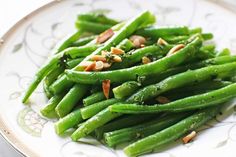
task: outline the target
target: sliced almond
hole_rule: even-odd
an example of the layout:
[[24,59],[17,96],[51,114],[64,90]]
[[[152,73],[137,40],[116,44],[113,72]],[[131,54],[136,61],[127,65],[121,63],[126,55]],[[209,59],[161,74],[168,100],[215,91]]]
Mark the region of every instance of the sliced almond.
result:
[[169,103],[171,101],[166,97],[162,96],[158,96],[156,99],[159,103],[164,104]]
[[106,62],[103,63],[103,68],[106,69],[112,66],[111,65],[111,64]]
[[146,46],[143,44],[140,45],[141,49],[142,48]]
[[99,44],[103,43],[113,36],[114,35],[114,31],[111,29],[109,29],[99,35],[96,40],[96,43]]
[[96,66],[96,62],[92,62],[89,66],[86,67],[84,71],[92,71]]
[[140,45],[144,45],[146,43],[146,39],[142,36],[136,35],[134,35],[130,37],[130,39],[133,43],[136,48],[140,48],[142,46]]
[[157,42],[157,44],[164,45],[168,45],[168,44],[164,39],[160,38],[159,38]]
[[143,58],[142,56],[142,62],[143,64],[147,64],[151,62],[151,61],[148,57],[144,56]]
[[111,54],[119,55],[124,54],[124,51],[123,50],[118,48],[112,47],[111,50]]
[[196,137],[197,134],[196,131],[192,131],[191,133],[186,136],[182,139],[183,143],[185,144],[189,142],[195,137]]
[[181,49],[185,47],[185,45],[183,44],[179,44],[175,46],[171,49],[170,50],[167,54],[167,56],[169,56],[175,53]]
[[99,55],[93,55],[92,57],[91,55],[91,60],[96,61],[101,61],[105,62],[106,60],[105,56]]
[[115,62],[122,62],[122,60],[120,56],[116,55],[112,55],[113,59],[111,59]]
[[82,67],[87,67],[94,62],[92,61],[82,61],[79,65]]
[[104,49],[101,53],[102,56],[105,57],[106,57],[107,53],[108,54],[110,53],[108,51],[104,51]]
[[95,68],[92,70],[97,71],[101,71],[103,69],[103,65],[104,65],[102,61],[97,61],[96,64]]
[[108,99],[109,98],[110,84],[110,80],[104,80],[102,83],[103,92],[106,98]]

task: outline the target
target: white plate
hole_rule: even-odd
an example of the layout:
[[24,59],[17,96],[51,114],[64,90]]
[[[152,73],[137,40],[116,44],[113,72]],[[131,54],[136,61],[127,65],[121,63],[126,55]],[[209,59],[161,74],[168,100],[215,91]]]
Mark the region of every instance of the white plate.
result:
[[[74,30],[74,23],[77,13],[93,11],[106,13],[110,16],[119,19],[126,19],[135,15],[142,10],[147,9],[155,13],[157,17],[157,21],[158,25],[187,25],[193,27],[202,26],[207,33],[209,31],[215,33],[215,40],[219,46],[219,48],[228,47],[234,52],[236,52],[236,16],[234,13],[222,8],[216,4],[204,1],[190,0],[174,0],[170,1],[162,0],[121,0],[117,1],[105,0],[88,0],[84,1],[80,0],[69,0],[65,1],[57,1],[49,4],[35,11],[20,21],[2,38],[0,48],[0,74],[1,78],[0,83],[0,109],[1,113],[0,120],[0,129],[3,136],[18,150],[24,155],[32,157],[42,156],[71,157],[121,157],[125,156],[121,150],[114,150],[106,147],[97,142],[90,139],[84,139],[85,142],[73,143],[68,136],[63,138],[57,136],[54,131],[52,121],[41,117],[38,113],[40,108],[44,106],[47,100],[42,92],[42,87],[39,87],[35,93],[31,98],[31,106],[26,106],[21,103],[21,97],[26,88],[40,65],[44,62],[53,46],[65,35]],[[235,112],[232,106],[230,107],[215,119],[202,128],[195,141],[186,145],[181,144],[173,146],[169,149],[161,153],[157,153],[145,156],[172,157],[197,156],[222,156],[233,157],[236,153],[236,125]],[[213,127],[210,129],[205,130],[205,128]]]

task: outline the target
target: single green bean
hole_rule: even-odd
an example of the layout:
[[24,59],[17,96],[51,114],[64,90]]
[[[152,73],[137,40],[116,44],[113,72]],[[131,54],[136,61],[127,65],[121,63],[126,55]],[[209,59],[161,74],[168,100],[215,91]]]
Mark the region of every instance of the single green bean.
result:
[[73,68],[81,62],[84,58],[75,58],[77,59],[73,59],[67,62],[66,65],[69,69],[72,69]]
[[208,109],[201,110],[190,116],[171,126],[163,130],[138,141],[130,145],[124,149],[125,153],[129,156],[138,156],[144,154],[149,153],[155,150],[159,150],[164,148],[163,147],[167,144],[176,140],[187,133],[198,128],[214,117],[218,112],[219,114],[219,108],[206,108]]
[[83,46],[89,43],[94,40],[97,36],[95,35],[90,36],[81,38],[80,39],[76,41],[71,44],[72,47],[76,47]]
[[136,32],[136,34],[141,35],[146,37],[150,37],[154,39],[155,40],[156,40],[161,37],[172,36],[185,35],[189,35],[189,31],[188,27],[184,26],[182,27],[162,27],[164,28],[156,27],[150,27],[141,29]]
[[118,99],[122,99],[127,97],[134,93],[135,90],[136,92],[138,88],[139,89],[141,85],[141,84],[135,81],[129,81],[127,82],[126,82],[122,84],[121,85],[114,88],[112,90],[114,94],[114,97]]
[[224,48],[224,49],[217,53],[216,56],[230,56],[231,52],[228,48]]
[[64,95],[56,95],[52,97],[49,101],[47,105],[43,107],[40,111],[42,115],[48,118],[56,118],[57,116],[56,111],[55,113],[55,109],[58,103],[60,102]]
[[102,24],[115,25],[118,23],[116,20],[109,18],[102,14],[96,14],[86,13],[84,14],[80,14],[77,16],[77,20],[84,21],[94,22]]
[[83,99],[83,102],[84,106],[89,106],[90,105],[106,99],[103,92],[97,92]]
[[97,34],[101,33],[108,29],[112,27],[112,25],[101,24],[99,23],[84,21],[77,20],[76,23],[76,27],[80,30],[86,32],[91,32]]
[[72,91],[71,89],[64,97],[57,106],[55,110],[59,117],[63,117],[67,115],[83,97],[86,93],[87,92],[86,90],[87,86],[83,85],[75,85]]
[[76,110],[71,112],[71,113],[66,116],[62,118],[58,121],[56,122],[54,126],[55,128],[56,133],[59,135],[63,134],[65,131],[75,126],[81,122],[83,121],[80,111],[80,109],[76,109]]

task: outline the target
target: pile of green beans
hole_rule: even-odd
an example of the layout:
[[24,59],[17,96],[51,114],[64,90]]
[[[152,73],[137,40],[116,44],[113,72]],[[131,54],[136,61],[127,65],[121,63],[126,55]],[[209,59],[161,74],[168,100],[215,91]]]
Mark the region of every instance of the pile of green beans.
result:
[[[36,73],[32,82],[25,93],[22,101],[26,104],[29,98],[36,88],[42,81],[45,94],[49,99],[47,104],[40,110],[43,117],[58,119],[55,123],[55,130],[58,135],[63,135],[71,132],[71,140],[77,141],[84,137],[91,135],[110,147],[116,146],[120,144],[126,144],[124,151],[129,156],[137,156],[161,150],[167,145],[197,129],[218,114],[226,103],[236,96],[236,84],[234,80],[236,72],[236,56],[230,55],[230,49],[216,50],[217,46],[204,41],[213,39],[213,33],[203,33],[202,28],[190,28],[186,26],[160,27],[155,26],[155,16],[147,10],[127,21],[118,21],[101,14],[88,13],[78,14],[75,24],[77,30],[63,39],[53,50],[52,55]],[[102,64],[102,69],[94,69],[98,63]],[[111,36],[105,37],[110,30]],[[98,39],[108,38],[101,42]],[[95,56],[102,60],[94,60]]]

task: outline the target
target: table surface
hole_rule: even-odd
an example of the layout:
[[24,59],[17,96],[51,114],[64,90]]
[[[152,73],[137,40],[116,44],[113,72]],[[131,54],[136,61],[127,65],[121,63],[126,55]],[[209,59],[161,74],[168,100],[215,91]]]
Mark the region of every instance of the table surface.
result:
[[[12,0],[2,1],[4,0],[0,1],[0,37],[4,35],[9,28],[13,26],[17,21],[39,7],[53,0],[19,0],[21,1]],[[17,152],[0,136],[0,157],[22,157],[22,155],[21,155]],[[230,9],[235,10],[236,6],[236,1],[234,0],[211,0],[219,2],[220,1]],[[235,5],[229,5],[230,3]]]

